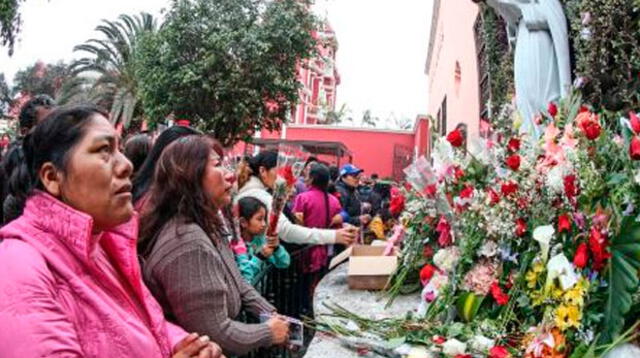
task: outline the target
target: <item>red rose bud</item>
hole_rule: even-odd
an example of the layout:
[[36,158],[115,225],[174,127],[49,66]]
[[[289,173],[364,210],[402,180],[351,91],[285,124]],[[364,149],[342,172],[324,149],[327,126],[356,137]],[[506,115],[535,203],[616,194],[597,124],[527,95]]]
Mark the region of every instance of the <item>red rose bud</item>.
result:
[[422,284],[425,285],[430,281],[434,274],[436,269],[433,265],[427,264],[421,269],[420,274],[420,279]]
[[576,121],[579,127],[585,135],[589,140],[595,140],[600,136],[601,132],[601,127],[599,123],[598,115],[587,111],[581,113],[576,117]]
[[520,167],[521,159],[519,155],[515,154],[513,154],[506,159],[506,163],[508,167],[512,169],[514,171],[518,171],[519,167]]
[[520,141],[518,138],[511,138],[509,141],[507,146],[510,151],[515,152],[519,151],[521,142]]
[[583,105],[581,105],[578,112],[580,113],[589,112],[589,108],[587,106]]
[[630,124],[632,129],[635,134],[640,134],[640,120],[635,112],[631,111],[630,113],[629,111],[630,119]]
[[440,345],[445,343],[446,342],[446,338],[441,336],[434,336],[432,339],[432,340],[435,344],[439,344]]
[[527,225],[526,221],[522,218],[520,218],[516,220],[516,236],[521,237],[526,233],[527,229]]
[[575,175],[569,175],[564,178],[564,183],[565,193],[567,197],[571,198],[575,197],[578,193],[576,185],[576,179]]
[[515,193],[518,189],[518,184],[513,182],[506,182],[508,183],[503,183],[501,186],[501,192],[503,196],[508,196]]
[[570,218],[565,214],[563,214],[558,217],[558,232],[561,233],[564,231],[569,232],[571,231],[571,223]]
[[500,200],[500,198],[499,194],[492,189],[488,187],[487,191],[491,206],[492,205],[498,204]]
[[587,244],[583,242],[578,247],[575,254],[573,262],[576,267],[581,269],[585,267],[586,267],[587,262],[588,258],[588,249]]
[[629,153],[630,157],[634,160],[640,160],[640,139],[638,136],[634,136],[631,141],[630,144],[629,149]]
[[548,111],[551,116],[555,118],[555,117],[557,114],[558,110],[557,106],[554,102],[550,102],[548,106]]
[[507,358],[511,357],[511,355],[507,349],[505,347],[501,346],[495,346],[489,350],[489,357],[487,358]]
[[608,243],[606,238],[598,228],[592,227],[590,234],[589,241],[589,248],[591,252],[593,259],[593,270],[597,271],[601,271],[605,266],[605,261],[612,256],[607,250]]
[[456,180],[460,180],[465,175],[464,170],[457,166],[456,166],[454,170],[454,175]]
[[429,245],[425,245],[423,248],[423,256],[425,259],[429,259],[433,257],[434,253],[434,249]]
[[449,133],[446,138],[453,147],[458,147],[462,146],[464,139],[464,138],[461,132],[457,129]]
[[469,199],[473,197],[474,189],[474,187],[470,185],[467,185],[460,193],[460,198],[463,199]]

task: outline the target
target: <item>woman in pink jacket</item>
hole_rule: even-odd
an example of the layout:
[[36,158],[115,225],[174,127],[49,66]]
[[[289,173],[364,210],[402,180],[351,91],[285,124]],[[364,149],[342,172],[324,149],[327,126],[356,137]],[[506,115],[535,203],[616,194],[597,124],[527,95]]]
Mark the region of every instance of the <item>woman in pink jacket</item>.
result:
[[92,107],[81,106],[54,111],[24,141],[25,161],[12,178],[12,192],[25,203],[23,215],[0,230],[0,357],[34,358],[39,357],[151,357],[155,358],[220,357],[220,349],[205,336],[189,335],[180,328],[166,322],[161,309],[142,282],[136,252],[138,223],[132,207],[130,178],[132,166],[119,150],[118,135],[103,113]]

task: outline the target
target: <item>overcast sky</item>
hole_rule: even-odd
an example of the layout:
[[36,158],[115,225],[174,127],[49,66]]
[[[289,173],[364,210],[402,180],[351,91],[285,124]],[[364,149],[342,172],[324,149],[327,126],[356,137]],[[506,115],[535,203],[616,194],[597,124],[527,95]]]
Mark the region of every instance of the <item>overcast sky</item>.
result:
[[[346,104],[354,118],[359,119],[365,109],[370,109],[375,117],[388,118],[393,113],[398,117],[414,118],[418,114],[426,113],[428,97],[427,90],[427,79],[424,73],[432,0],[316,0],[317,13],[321,16],[327,16],[337,34],[339,49],[337,53],[337,65],[342,81],[338,89],[338,106]],[[95,36],[94,29],[101,19],[115,19],[121,13],[134,14],[143,10],[156,15],[169,4],[169,0],[28,0],[21,5],[23,28],[13,56],[9,58],[6,49],[0,49],[0,70],[10,82],[17,71],[39,60],[46,62],[68,61],[79,55],[71,51],[75,45]]]

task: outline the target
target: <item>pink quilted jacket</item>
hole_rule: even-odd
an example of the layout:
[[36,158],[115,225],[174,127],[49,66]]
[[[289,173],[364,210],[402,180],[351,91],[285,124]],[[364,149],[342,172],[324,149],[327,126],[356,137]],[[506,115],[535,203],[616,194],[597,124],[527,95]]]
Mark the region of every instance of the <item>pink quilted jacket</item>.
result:
[[[92,218],[71,208],[47,194],[39,192],[28,200],[23,215],[0,230],[0,331],[0,357],[34,358],[39,357],[170,357],[175,344],[187,335],[183,330],[166,322],[160,307],[143,284],[136,254],[137,218],[101,235],[99,243],[96,235],[92,235]],[[108,265],[109,259],[102,260],[104,267],[97,264],[96,255],[98,251],[115,263],[115,267]]]

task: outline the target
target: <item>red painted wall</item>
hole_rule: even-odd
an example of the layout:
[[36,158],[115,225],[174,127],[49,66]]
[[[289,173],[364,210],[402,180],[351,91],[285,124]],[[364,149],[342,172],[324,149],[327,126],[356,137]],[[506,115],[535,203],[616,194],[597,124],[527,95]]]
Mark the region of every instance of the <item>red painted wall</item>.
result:
[[[289,125],[281,132],[272,132],[262,131],[260,138],[267,139],[308,140],[341,142],[352,152],[352,163],[364,170],[366,174],[376,173],[383,177],[391,177],[393,173],[394,153],[396,144],[404,147],[412,155],[425,155],[428,147],[429,129],[427,117],[419,116],[416,120],[413,131],[386,130],[314,125]],[[245,149],[245,143],[240,143],[233,147],[233,154],[243,153]],[[332,164],[337,164],[336,157],[320,157]],[[341,166],[349,161],[349,157],[343,157],[340,161]]]

